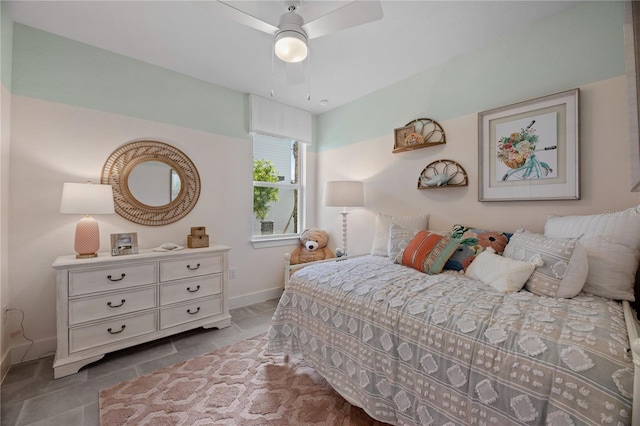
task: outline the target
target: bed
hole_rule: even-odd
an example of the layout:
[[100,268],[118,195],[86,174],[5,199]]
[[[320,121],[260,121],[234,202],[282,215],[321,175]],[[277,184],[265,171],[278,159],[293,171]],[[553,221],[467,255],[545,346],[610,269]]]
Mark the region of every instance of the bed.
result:
[[[500,425],[523,424],[578,425],[640,425],[640,411],[632,398],[640,392],[640,374],[634,365],[640,366],[640,342],[635,314],[628,300],[620,301],[598,295],[594,287],[586,286],[571,297],[552,297],[527,290],[505,292],[463,272],[446,270],[436,273],[425,273],[384,256],[368,255],[307,265],[293,274],[287,285],[274,315],[269,332],[269,352],[302,356],[349,402],[364,409],[373,419],[396,425]],[[626,210],[621,216],[606,216],[605,232],[590,233],[563,218],[545,228],[545,234],[579,232],[577,239],[587,248],[591,282],[602,270],[596,252],[616,239],[612,237],[623,225],[636,241],[640,233],[640,226],[629,230],[629,221],[640,221]],[[615,259],[616,268],[625,267],[624,279],[637,268],[640,244],[624,242],[623,246],[637,260],[631,266],[626,259]],[[623,217],[620,223],[611,228],[610,217]],[[566,235],[536,237],[565,241]],[[518,240],[535,237],[525,232]],[[606,279],[620,280],[609,272]],[[595,222],[596,229],[602,229],[603,222]]]

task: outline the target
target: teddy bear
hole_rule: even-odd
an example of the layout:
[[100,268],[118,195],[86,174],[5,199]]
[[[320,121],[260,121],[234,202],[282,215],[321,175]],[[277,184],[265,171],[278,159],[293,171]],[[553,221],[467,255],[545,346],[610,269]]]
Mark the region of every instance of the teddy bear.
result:
[[309,228],[304,230],[300,237],[301,245],[292,251],[290,255],[290,264],[292,265],[322,260],[326,259],[335,258],[335,255],[331,249],[326,246],[328,242],[329,236],[326,231],[316,228]]

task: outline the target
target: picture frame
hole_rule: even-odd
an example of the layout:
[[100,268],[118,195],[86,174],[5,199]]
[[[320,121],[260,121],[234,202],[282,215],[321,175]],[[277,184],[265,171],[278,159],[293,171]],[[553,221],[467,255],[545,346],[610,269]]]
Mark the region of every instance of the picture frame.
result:
[[629,1],[625,3],[625,9],[623,29],[624,33],[625,57],[625,64],[627,88],[628,123],[629,127],[629,157],[630,179],[630,188],[631,192],[640,192],[640,69],[637,65],[640,58],[640,6],[634,2]]
[[580,200],[579,169],[579,88],[557,93],[481,112],[478,115],[478,148],[479,158],[478,201]]
[[111,256],[117,256],[134,254],[138,254],[138,246],[137,233],[124,233],[110,234],[111,240]]
[[406,139],[408,135],[415,132],[415,126],[412,124],[399,128],[394,129],[394,133],[395,137],[394,142],[394,150],[396,150],[407,147]]

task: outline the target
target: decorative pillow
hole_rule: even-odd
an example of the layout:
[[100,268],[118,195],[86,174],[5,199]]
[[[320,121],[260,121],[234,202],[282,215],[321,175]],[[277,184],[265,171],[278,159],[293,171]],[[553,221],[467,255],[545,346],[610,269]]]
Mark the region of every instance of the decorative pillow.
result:
[[409,243],[419,231],[414,229],[408,229],[392,223],[390,230],[389,244],[388,251],[390,260],[391,259],[395,262],[399,254],[407,247]]
[[465,273],[466,276],[480,281],[503,293],[511,293],[520,291],[533,272],[537,265],[542,265],[541,259],[537,258],[535,263],[522,261],[498,255],[487,250],[480,253],[469,266]]
[[580,216],[549,216],[545,224],[545,236],[555,238],[577,238],[586,250],[589,264],[587,276],[583,291],[614,300],[623,300],[634,301],[634,290],[635,275],[640,259],[640,206],[617,212]]
[[371,255],[376,256],[389,256],[389,245],[390,229],[392,224],[395,224],[407,229],[419,230],[423,230],[427,229],[428,220],[429,214],[406,216],[392,216],[378,213],[376,220],[374,239],[372,244]]
[[402,265],[411,267],[419,271],[429,274],[437,274],[441,272],[446,262],[458,246],[459,241],[453,238],[449,235],[442,235],[424,230],[418,232],[409,243],[404,251],[399,254],[397,259]]
[[461,240],[460,244],[456,251],[445,265],[445,269],[461,271],[466,270],[475,257],[482,252],[488,247],[492,248],[497,254],[501,254],[508,243],[511,233],[492,231],[466,227],[459,224],[453,226],[452,238],[457,238]]
[[536,268],[525,284],[525,288],[531,292],[543,296],[558,298],[571,298],[577,295],[583,288],[588,272],[588,261],[586,251],[579,242],[577,238],[549,238],[542,235],[531,233],[519,228],[511,237],[504,251],[504,257],[525,261],[538,257],[542,258],[544,265]]

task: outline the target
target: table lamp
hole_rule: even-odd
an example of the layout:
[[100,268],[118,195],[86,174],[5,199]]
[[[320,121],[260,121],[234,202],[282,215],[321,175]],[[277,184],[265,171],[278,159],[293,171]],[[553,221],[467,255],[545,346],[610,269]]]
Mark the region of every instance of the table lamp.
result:
[[88,182],[86,183],[64,183],[62,194],[60,209],[60,213],[67,214],[81,214],[86,216],[79,220],[76,226],[74,248],[77,254],[75,258],[89,258],[96,257],[100,246],[100,236],[98,223],[90,214],[111,214],[115,213],[114,208],[112,185],[93,184]]
[[343,223],[342,232],[342,247],[345,257],[347,254],[347,216],[348,214],[347,207],[364,207],[364,196],[363,183],[359,181],[328,181],[325,186],[324,205],[331,207],[342,207],[342,219]]

